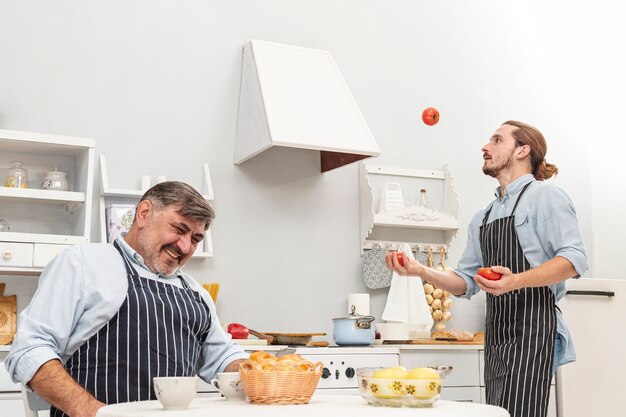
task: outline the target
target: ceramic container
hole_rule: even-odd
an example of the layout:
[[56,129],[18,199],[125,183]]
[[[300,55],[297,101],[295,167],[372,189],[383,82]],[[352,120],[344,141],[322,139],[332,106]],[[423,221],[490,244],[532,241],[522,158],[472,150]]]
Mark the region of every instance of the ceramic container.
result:
[[63,191],[68,191],[69,187],[67,179],[65,172],[58,171],[55,166],[55,170],[51,171],[44,172],[44,179],[42,183],[42,189],[50,190]]

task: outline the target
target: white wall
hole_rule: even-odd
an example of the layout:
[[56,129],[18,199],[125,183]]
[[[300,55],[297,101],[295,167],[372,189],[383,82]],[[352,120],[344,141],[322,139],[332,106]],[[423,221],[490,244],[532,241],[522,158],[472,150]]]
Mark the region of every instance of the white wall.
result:
[[[215,258],[191,262],[186,269],[203,282],[222,282],[218,305],[223,321],[237,321],[262,331],[332,331],[332,318],[345,314],[347,293],[365,291],[360,275],[358,200],[358,166],[352,165],[319,175],[318,162],[307,153],[295,150],[269,151],[237,167],[232,164],[243,43],[252,38],[330,50],[383,152],[375,164],[417,168],[438,168],[448,163],[456,179],[463,227],[452,247],[450,264],[458,260],[465,242],[465,228],[472,214],[491,199],[495,181],[482,175],[480,148],[501,122],[513,118],[537,125],[549,141],[548,160],[562,169],[556,181],[569,192],[576,205],[594,270],[586,275],[623,278],[618,257],[626,224],[622,213],[624,169],[620,161],[625,129],[616,122],[624,109],[624,64],[621,41],[625,36],[620,7],[607,0],[592,2],[516,2],[496,0],[422,2],[414,0],[218,1],[0,1],[0,128],[92,137],[97,139],[97,152],[108,156],[111,187],[137,188],[142,174],[163,175],[201,186],[201,163],[210,162],[216,197],[217,220],[214,225]],[[483,307],[480,300],[454,300],[452,328],[481,329]],[[443,114],[440,124],[428,128],[419,120],[422,108],[435,105]],[[372,313],[379,317],[385,301],[386,290],[372,291]]]

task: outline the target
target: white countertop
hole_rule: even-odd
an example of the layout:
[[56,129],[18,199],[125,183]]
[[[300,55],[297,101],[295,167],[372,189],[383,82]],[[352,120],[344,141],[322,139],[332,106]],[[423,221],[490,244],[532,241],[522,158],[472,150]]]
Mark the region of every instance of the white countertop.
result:
[[411,408],[376,407],[368,405],[359,395],[314,395],[309,404],[297,405],[261,405],[251,404],[246,401],[227,401],[221,398],[196,398],[187,410],[165,411],[158,401],[148,401],[108,405],[99,410],[96,417],[129,417],[150,416],[211,417],[233,416],[242,417],[292,417],[296,415],[300,417],[340,416],[345,417],[383,417],[387,416],[400,417],[404,416],[411,417],[453,417],[457,416],[472,417],[509,417],[508,412],[501,408],[488,405],[472,403],[447,401],[438,401],[432,408],[422,408],[418,410]]

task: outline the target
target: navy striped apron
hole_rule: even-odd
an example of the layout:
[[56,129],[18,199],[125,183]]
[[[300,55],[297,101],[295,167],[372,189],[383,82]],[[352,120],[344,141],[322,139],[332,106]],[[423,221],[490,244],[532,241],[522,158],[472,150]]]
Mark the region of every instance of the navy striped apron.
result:
[[[184,288],[140,277],[118,244],[113,242],[123,259],[127,273],[128,289],[125,300],[114,317],[80,347],[65,364],[66,370],[76,381],[97,399],[105,404],[156,399],[151,378],[159,376],[192,376],[197,374],[201,360],[201,347],[206,339],[211,325],[210,310],[199,294],[191,289],[184,279],[180,278]],[[66,416],[63,412],[52,406],[50,417]]]
[[[488,404],[496,405],[507,409],[512,417],[543,417],[547,415],[552,368],[556,327],[555,296],[548,286],[523,288],[497,296],[486,294],[485,370],[486,400]],[[521,191],[510,216],[487,223],[491,208],[486,213],[480,229],[480,240],[483,259],[486,266],[494,266],[498,265],[508,267],[515,274],[531,269],[519,243],[515,228],[515,211],[520,200],[531,183],[529,183]]]

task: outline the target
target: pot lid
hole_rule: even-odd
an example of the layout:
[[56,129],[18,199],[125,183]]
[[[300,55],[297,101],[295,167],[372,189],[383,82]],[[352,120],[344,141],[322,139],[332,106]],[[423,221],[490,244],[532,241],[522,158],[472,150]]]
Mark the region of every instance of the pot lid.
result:
[[356,308],[354,304],[351,307],[351,312],[349,315],[342,317],[334,318],[331,320],[359,320],[359,319],[363,320],[372,321],[375,319],[373,316],[367,315],[361,315],[356,312]]

